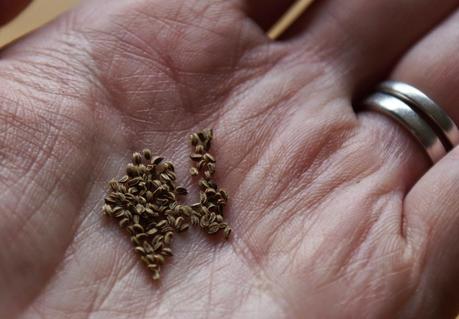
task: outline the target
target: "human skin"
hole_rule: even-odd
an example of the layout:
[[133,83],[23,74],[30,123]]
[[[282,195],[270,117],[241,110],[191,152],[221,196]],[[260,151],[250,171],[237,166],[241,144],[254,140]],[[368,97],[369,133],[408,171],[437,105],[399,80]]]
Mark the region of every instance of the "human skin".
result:
[[[455,149],[432,167],[424,151],[401,127],[381,114],[354,111],[351,103],[386,77],[410,82],[435,98],[458,123],[459,109],[454,105],[459,97],[458,24],[457,1],[391,0],[318,1],[290,31],[283,41],[270,41],[256,22],[271,21],[270,1],[238,0],[143,0],[89,1],[36,32],[2,50],[0,64],[0,312],[3,318],[450,318],[458,311],[459,209],[459,150]],[[213,154],[217,157],[217,181],[231,196],[225,215],[234,230],[228,242],[193,230],[174,238],[174,255],[163,268],[160,282],[155,282],[137,259],[126,235],[100,213],[109,179],[122,174],[132,152],[147,147],[175,162],[179,179],[197,194],[188,174],[188,134],[206,127],[214,128]],[[5,11],[3,20],[15,14]]]

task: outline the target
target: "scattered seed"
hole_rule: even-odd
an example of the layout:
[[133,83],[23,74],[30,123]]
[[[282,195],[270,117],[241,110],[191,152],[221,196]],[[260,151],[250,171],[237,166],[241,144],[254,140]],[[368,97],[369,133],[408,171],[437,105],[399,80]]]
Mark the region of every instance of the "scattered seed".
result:
[[190,175],[193,176],[197,176],[199,173],[198,169],[194,167],[193,166],[190,170]]
[[152,154],[150,150],[148,149],[144,149],[143,151],[143,155],[146,160],[149,161],[151,160],[152,156]]
[[188,192],[186,188],[181,186],[177,186],[175,190],[178,195],[182,195],[183,196],[188,194]]
[[140,153],[136,152],[134,152],[132,156],[132,160],[133,164],[137,166],[138,165],[140,165],[142,161],[142,157]]
[[163,161],[163,157],[157,156],[155,156],[151,161],[153,165],[157,165],[161,163]]
[[136,248],[135,246],[135,250],[134,248],[135,252],[136,252],[140,254],[145,254],[145,251],[142,247],[138,246]]

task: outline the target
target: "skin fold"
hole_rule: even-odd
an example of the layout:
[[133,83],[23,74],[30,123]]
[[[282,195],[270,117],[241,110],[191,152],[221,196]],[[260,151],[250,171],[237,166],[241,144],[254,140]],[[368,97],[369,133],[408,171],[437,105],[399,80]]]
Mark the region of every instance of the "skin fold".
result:
[[[319,0],[280,42],[271,42],[262,31],[278,12],[266,9],[276,1],[226,0],[87,1],[43,28],[3,49],[0,54],[0,253],[0,314],[6,318],[450,318],[457,314],[459,207],[458,195],[459,153],[456,148],[433,167],[417,143],[391,120],[375,113],[354,112],[355,99],[387,77],[410,82],[434,97],[457,122],[458,68],[457,45],[459,16],[456,1]],[[208,127],[214,128],[215,139],[211,150],[217,159],[217,181],[231,196],[225,215],[234,230],[228,243],[195,230],[176,236],[173,245],[174,255],[163,269],[161,281],[155,283],[134,254],[128,237],[100,213],[109,179],[121,176],[132,152],[146,148],[175,162],[179,181],[192,190],[188,201],[196,201],[196,187],[189,176],[189,133]],[[12,7],[2,18],[10,19],[18,9]]]

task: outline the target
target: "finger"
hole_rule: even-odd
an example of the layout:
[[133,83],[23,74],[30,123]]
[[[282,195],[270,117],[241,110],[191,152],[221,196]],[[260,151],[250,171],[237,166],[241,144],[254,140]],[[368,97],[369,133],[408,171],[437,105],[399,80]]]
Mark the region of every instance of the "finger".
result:
[[33,1],[31,0],[17,0],[13,1],[9,0],[0,0],[0,26],[4,25],[10,21],[15,17],[26,7]]
[[[430,290],[441,291],[444,296],[456,296],[456,298],[444,298],[440,301],[445,303],[445,308],[457,308],[458,293],[456,288],[459,283],[457,261],[459,257],[459,249],[456,243],[459,232],[459,202],[456,197],[459,192],[459,148],[457,147],[424,175],[406,197],[405,211],[407,236],[416,247],[425,252],[426,256],[420,261],[427,274],[426,285],[430,285]],[[459,108],[457,104],[459,93],[457,89],[459,82],[459,58],[457,54],[459,46],[456,40],[459,36],[459,12],[457,12],[439,26],[428,36],[417,44],[401,61],[392,74],[391,78],[412,84],[434,99],[453,119],[457,124],[459,121]]]
[[[413,188],[405,199],[404,208],[404,231],[409,245],[415,255],[415,272],[419,278],[420,285],[419,305],[426,304],[422,301],[435,297],[434,301],[436,308],[443,311],[451,318],[459,312],[459,293],[457,289],[459,282],[459,249],[457,242],[459,231],[459,202],[457,198],[459,191],[459,148],[455,148],[423,176]],[[421,309],[421,311],[428,311],[428,309]]]
[[388,1],[384,0],[368,1],[363,0],[345,1],[330,0],[315,2],[299,21],[291,29],[286,36],[292,37],[292,54],[298,57],[298,63],[309,63],[314,56],[326,61],[330,68],[339,68],[352,93],[356,90],[368,88],[376,79],[380,79],[403,52],[409,48],[417,39],[427,32],[444,18],[457,4],[457,0],[448,0],[437,2],[428,0],[412,1]]

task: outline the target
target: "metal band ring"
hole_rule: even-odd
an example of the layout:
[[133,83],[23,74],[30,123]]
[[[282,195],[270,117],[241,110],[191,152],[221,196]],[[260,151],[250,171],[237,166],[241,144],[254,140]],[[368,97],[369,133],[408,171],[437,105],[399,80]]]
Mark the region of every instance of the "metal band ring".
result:
[[379,85],[378,90],[385,93],[392,95],[402,100],[411,106],[417,111],[423,114],[426,118],[430,120],[435,127],[442,133],[444,141],[446,139],[449,145],[445,145],[448,151],[455,146],[459,144],[459,130],[454,122],[439,105],[420,90],[406,83],[394,81],[385,81]]
[[434,164],[446,154],[446,150],[438,136],[425,120],[418,114],[407,104],[397,97],[383,93],[378,92],[371,95],[363,101],[363,106],[370,110],[372,110],[387,115],[409,130],[413,136],[423,147],[429,156]]

